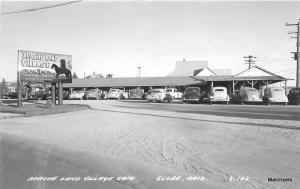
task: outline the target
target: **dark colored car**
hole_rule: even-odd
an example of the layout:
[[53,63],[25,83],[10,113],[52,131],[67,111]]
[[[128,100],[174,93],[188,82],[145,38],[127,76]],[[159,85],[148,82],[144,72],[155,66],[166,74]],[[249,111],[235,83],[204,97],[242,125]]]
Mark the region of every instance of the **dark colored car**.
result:
[[299,105],[300,103],[300,87],[296,88],[292,88],[289,92],[288,97],[289,102],[292,104],[294,104]]
[[33,94],[28,96],[28,99],[33,100],[46,100],[48,96],[48,93],[45,91],[37,91]]
[[17,92],[8,92],[8,93],[1,98],[5,99],[17,99]]
[[93,100],[98,100],[102,98],[102,94],[100,90],[98,89],[90,89],[92,90],[88,90],[85,95],[85,98],[88,100],[95,99]]
[[200,92],[200,88],[198,87],[190,87],[186,88],[183,95],[182,100],[185,104],[185,102],[190,102],[199,103],[201,102],[203,98],[203,94]]
[[128,98],[131,99],[143,99],[144,95],[144,90],[140,89],[131,89],[130,91],[129,89],[129,94]]

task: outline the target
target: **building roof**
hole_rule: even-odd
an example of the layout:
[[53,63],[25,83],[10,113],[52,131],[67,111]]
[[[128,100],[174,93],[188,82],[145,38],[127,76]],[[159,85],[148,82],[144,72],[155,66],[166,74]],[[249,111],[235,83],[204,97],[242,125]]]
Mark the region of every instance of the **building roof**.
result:
[[212,69],[213,72],[217,75],[221,76],[228,75],[226,76],[231,75],[232,75],[231,70],[232,69]]
[[160,87],[169,86],[177,86],[198,85],[205,85],[206,81],[201,79],[190,77],[140,77],[142,78],[134,77],[128,77],[126,78],[117,78],[103,79],[105,78],[99,79],[73,79],[72,83],[68,83],[64,84],[64,88],[79,87],[122,87],[127,86],[125,87],[147,86],[162,86]]
[[[275,76],[279,78],[285,79],[287,79],[270,71],[256,65],[255,65],[233,76],[238,77],[243,76],[241,77],[247,76]],[[254,71],[257,74],[255,75],[253,74]],[[261,75],[256,75],[259,74]],[[288,78],[287,80],[289,80]]]
[[188,61],[184,60],[182,61],[177,61],[176,64],[175,69],[170,73],[166,76],[176,76],[174,77],[181,76],[194,76],[196,72],[197,75],[202,69],[202,70],[208,66],[208,61]]
[[249,76],[245,77],[227,76],[195,76],[194,78],[207,81],[252,81],[250,80],[257,81],[281,81],[292,80],[290,79],[279,76]]
[[143,77],[139,78],[135,77],[121,78],[117,78],[103,79],[105,78],[97,79],[73,79],[72,83],[68,83],[64,84],[64,88],[68,88],[85,87],[87,88],[92,87],[126,87],[149,86],[156,86],[160,87],[171,86],[181,86],[202,85],[206,85],[207,82],[214,81],[272,81],[282,81],[291,80],[286,78],[275,76],[258,76],[246,77],[224,76],[189,76],[185,77]]

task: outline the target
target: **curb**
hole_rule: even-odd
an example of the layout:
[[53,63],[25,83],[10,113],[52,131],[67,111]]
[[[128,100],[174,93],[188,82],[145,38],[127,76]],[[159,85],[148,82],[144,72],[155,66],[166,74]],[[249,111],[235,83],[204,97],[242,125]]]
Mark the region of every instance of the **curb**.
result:
[[[70,107],[63,109],[54,109],[36,110],[30,111],[22,110],[8,109],[0,110],[1,113],[7,113],[20,114],[16,116],[6,116],[1,119],[7,118],[22,117],[27,117],[38,116],[55,114],[71,112],[83,110],[90,109],[92,108],[88,105],[83,105],[73,104],[69,104],[71,105],[75,105],[78,107],[70,108]],[[24,116],[19,116],[19,115],[23,115]]]

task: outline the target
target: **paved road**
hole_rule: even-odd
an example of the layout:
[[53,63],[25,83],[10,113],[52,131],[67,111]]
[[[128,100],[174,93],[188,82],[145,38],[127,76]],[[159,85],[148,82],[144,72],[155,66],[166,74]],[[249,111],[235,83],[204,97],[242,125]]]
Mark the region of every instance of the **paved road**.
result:
[[[228,105],[224,104],[215,104],[211,105],[205,104],[182,104],[181,102],[173,103],[149,103],[145,101],[136,101],[131,101],[126,101],[125,102],[114,106],[119,107],[133,109],[146,109],[150,110],[163,111],[183,113],[188,113],[201,114],[222,116],[235,117],[239,117],[259,119],[265,119],[288,120],[300,120],[300,106],[294,105],[282,106],[284,105],[272,105],[268,106],[264,105],[240,105],[232,104]],[[70,101],[65,99],[64,103],[72,103],[89,104],[93,108],[101,108],[99,101],[91,101],[83,100],[85,101],[75,100]],[[3,103],[8,104],[15,103],[15,100],[4,100]]]
[[127,102],[122,105],[117,105],[120,107],[135,109],[147,109],[161,111],[177,112],[182,113],[187,113],[202,114],[224,116],[235,117],[239,117],[259,119],[296,120],[300,120],[300,106],[295,106],[291,105],[287,106],[277,105],[266,106],[262,105],[235,105],[215,104],[211,105],[203,104],[179,104],[157,103],[153,103],[137,102],[131,101],[133,102]]
[[[147,178],[156,178],[152,175],[158,175],[157,171],[153,172],[150,168],[134,167],[135,163],[131,164],[117,160],[104,159],[103,154],[116,158],[120,157],[149,165],[160,166],[186,172],[205,176],[220,188],[226,187],[231,188],[288,188],[292,189],[299,184],[299,149],[299,121],[287,120],[283,117],[283,113],[287,117],[297,117],[298,106],[285,106],[227,105],[169,104],[112,101],[68,101],[64,103],[88,103],[93,109],[89,110],[53,115],[0,120],[1,133],[29,138],[26,142],[13,137],[3,137],[1,141],[1,164],[0,170],[4,172],[0,181],[6,181],[0,188],[47,188],[43,184],[27,182],[24,180],[31,176],[85,176],[98,174],[108,176],[113,170],[116,176],[127,175],[144,175],[140,181],[145,184],[145,188],[163,188],[159,186],[154,186]],[[243,182],[232,187],[232,183],[228,182],[230,175],[237,176],[249,176],[251,180],[246,187]],[[267,183],[266,179],[270,177],[288,178],[294,179],[293,183]],[[58,188],[78,186],[78,188],[93,188],[100,185],[83,186],[78,184],[63,186],[64,182],[58,182],[61,184],[51,186]],[[274,119],[248,119],[249,115],[240,112],[252,112],[252,116],[268,115]],[[229,117],[212,116],[221,114],[232,113]],[[242,118],[231,117],[238,114],[246,116]],[[116,188],[125,186],[114,183]],[[131,188],[143,188],[134,184]],[[166,188],[174,188],[167,183]],[[209,112],[209,116],[200,112]],[[78,153],[85,149],[87,153]],[[75,148],[71,153],[69,148]],[[47,143],[55,144],[55,146],[49,145]],[[26,186],[20,187],[26,182]]]

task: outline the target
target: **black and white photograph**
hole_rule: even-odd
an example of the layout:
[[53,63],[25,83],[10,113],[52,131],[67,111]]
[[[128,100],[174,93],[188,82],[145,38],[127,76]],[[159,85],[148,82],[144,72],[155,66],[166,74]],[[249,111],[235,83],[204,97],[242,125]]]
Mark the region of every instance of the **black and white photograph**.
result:
[[0,189],[296,189],[300,187],[300,1],[279,0],[275,1],[262,0],[244,1],[221,0],[217,1],[203,0],[42,0],[0,0]]

